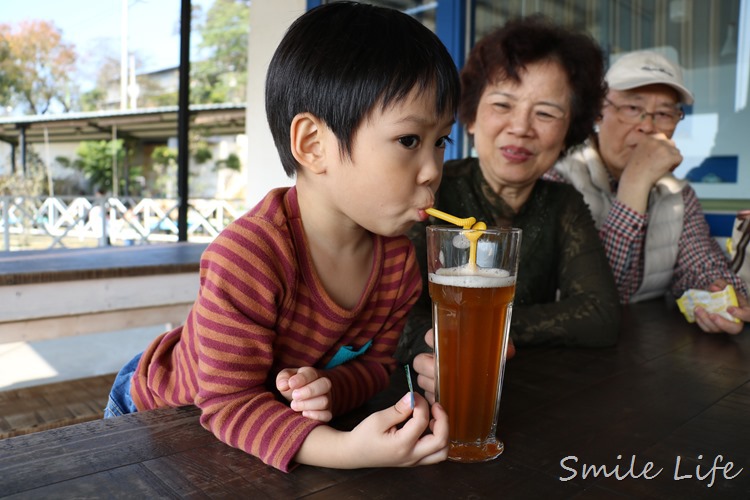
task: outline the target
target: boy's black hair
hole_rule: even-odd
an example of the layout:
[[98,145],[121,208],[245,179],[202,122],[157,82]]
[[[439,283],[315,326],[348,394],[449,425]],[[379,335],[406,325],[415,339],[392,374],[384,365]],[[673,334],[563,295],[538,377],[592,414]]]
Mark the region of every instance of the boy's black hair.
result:
[[350,156],[355,133],[365,117],[378,105],[383,109],[407,97],[413,88],[434,93],[436,116],[455,115],[460,92],[460,85],[455,64],[437,36],[415,19],[397,10],[350,2],[336,2],[312,9],[297,19],[288,30],[271,60],[266,81],[266,112],[271,131],[285,171],[291,178],[299,166],[290,149],[290,126],[295,115],[309,112],[325,122],[338,139],[342,155]]

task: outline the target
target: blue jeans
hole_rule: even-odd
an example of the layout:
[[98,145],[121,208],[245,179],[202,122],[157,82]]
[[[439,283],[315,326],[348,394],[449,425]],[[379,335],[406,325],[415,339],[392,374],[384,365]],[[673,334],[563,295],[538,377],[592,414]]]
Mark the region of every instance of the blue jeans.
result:
[[135,413],[137,410],[130,394],[131,380],[136,370],[139,361],[143,353],[139,353],[120,370],[116,377],[112,387],[107,405],[104,410],[104,418],[110,418],[130,413]]

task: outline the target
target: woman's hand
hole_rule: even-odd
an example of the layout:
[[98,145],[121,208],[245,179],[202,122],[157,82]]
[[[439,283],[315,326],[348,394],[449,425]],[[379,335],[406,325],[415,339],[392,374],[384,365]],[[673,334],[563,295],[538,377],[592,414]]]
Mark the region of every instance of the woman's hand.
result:
[[[738,307],[732,306],[727,308],[727,312],[732,316],[740,320],[740,322],[735,322],[727,319],[718,314],[708,312],[703,307],[696,307],[695,312],[696,321],[699,327],[704,331],[710,333],[721,333],[738,334],[743,330],[745,323],[750,322],[750,305],[746,297],[737,293]],[[708,292],[717,292],[722,290],[729,284],[723,279],[716,279],[708,288]]]
[[[428,402],[431,404],[435,404],[435,358],[433,353],[422,353],[415,357],[413,363],[414,369],[417,374],[417,384],[424,392]],[[508,344],[506,354],[506,359],[512,358],[515,354],[515,348],[512,339],[508,339]],[[428,346],[434,348],[434,339],[433,330],[431,329],[425,333],[425,340]]]
[[330,394],[332,385],[330,379],[321,375],[317,370],[311,367],[304,367],[297,369],[284,369],[276,376],[276,387],[285,398],[290,401],[290,407],[294,410],[300,412],[305,417],[323,422],[329,422],[332,418],[332,404]]
[[[341,432],[327,426],[319,426],[312,430],[295,457],[298,463],[328,467],[349,469],[368,467],[406,467],[439,463],[447,458],[449,442],[448,435],[448,418],[443,408],[438,404],[433,405],[431,409],[426,400],[419,394],[415,394],[415,407],[411,409],[411,396],[409,392],[393,406],[372,414],[349,432]],[[425,433],[428,428],[431,432]]]
[[417,385],[424,391],[425,397],[430,404],[435,404],[435,358],[433,353],[422,353],[415,356],[413,363],[414,369],[417,374]]

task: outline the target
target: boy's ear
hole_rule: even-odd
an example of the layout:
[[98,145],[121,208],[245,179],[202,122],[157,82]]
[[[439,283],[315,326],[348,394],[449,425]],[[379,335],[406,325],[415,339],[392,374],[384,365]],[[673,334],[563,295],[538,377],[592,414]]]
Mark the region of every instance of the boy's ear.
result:
[[290,129],[290,145],[292,154],[299,164],[307,170],[317,174],[325,172],[325,136],[328,130],[324,122],[314,115],[310,113],[300,113],[293,118]]

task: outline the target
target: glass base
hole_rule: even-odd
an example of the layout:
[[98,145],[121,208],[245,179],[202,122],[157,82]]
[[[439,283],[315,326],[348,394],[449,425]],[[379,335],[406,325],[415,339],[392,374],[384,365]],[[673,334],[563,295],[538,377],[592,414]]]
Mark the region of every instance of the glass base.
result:
[[448,456],[448,460],[457,462],[470,463],[483,462],[493,460],[503,453],[504,449],[504,444],[498,440],[493,439],[480,443],[471,443],[451,442]]

